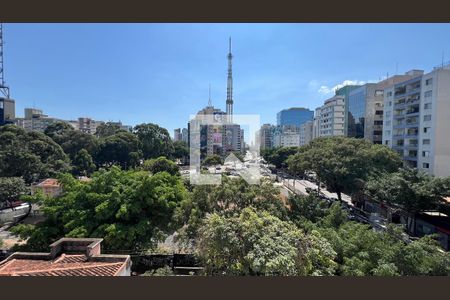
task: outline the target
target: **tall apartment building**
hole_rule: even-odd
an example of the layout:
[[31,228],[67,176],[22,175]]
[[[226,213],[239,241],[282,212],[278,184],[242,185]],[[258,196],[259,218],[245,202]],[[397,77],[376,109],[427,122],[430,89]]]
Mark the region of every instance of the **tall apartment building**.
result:
[[263,124],[260,129],[257,133],[257,137],[259,140],[260,148],[263,149],[270,149],[274,147],[273,139],[274,135],[275,126],[270,124]]
[[314,121],[309,121],[302,124],[299,129],[299,145],[302,146],[307,145],[313,138],[313,133]]
[[450,176],[450,140],[449,136],[450,128],[450,64],[436,68],[428,74],[416,70],[416,77],[393,85],[385,90],[383,137],[384,144],[396,151],[403,157],[406,165],[423,170],[434,176]]
[[383,117],[384,95],[384,90],[388,87],[398,83],[412,78],[417,75],[417,71],[413,70],[401,75],[396,75],[386,79],[377,83],[369,83],[351,90],[348,95],[348,100],[346,105],[347,109],[347,133],[346,135],[350,137],[363,138],[376,144],[382,144]]
[[315,109],[315,112],[313,122],[313,133],[312,138],[314,139],[320,137],[319,131],[320,129],[320,123],[321,107],[319,107]]
[[347,111],[348,113],[348,105],[350,92],[360,87],[362,85],[346,85],[336,90],[335,93],[336,95],[341,96],[344,98],[345,108],[345,119],[344,135],[347,136],[347,132],[348,116]]
[[312,130],[318,135],[314,137],[339,136],[345,136],[345,97],[340,95],[336,95],[331,98],[325,101],[323,106],[317,109],[316,110],[316,119],[314,124],[316,128]]
[[312,120],[314,115],[314,112],[308,109],[299,107],[295,107],[293,108],[285,109],[277,113],[277,125],[280,126],[296,126],[298,127],[305,122]]
[[0,97],[0,126],[2,125],[9,124],[13,124],[15,119],[15,102],[14,100]]
[[188,136],[189,138],[188,130],[187,128],[183,128],[181,132],[181,139],[184,143],[188,144]]
[[174,132],[173,141],[181,141],[182,137],[181,134],[181,128],[176,128],[178,129],[174,129]]
[[27,131],[35,131],[44,132],[47,127],[52,124],[61,120],[49,116],[44,114],[42,110],[34,108],[24,108],[24,118],[16,118],[16,125],[23,128]]

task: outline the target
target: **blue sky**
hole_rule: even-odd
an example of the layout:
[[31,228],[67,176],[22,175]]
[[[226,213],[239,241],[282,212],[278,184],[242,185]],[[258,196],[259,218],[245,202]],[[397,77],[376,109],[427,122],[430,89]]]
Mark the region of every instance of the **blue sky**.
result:
[[344,82],[365,82],[378,80],[388,74],[403,73],[411,69],[430,70],[441,62],[443,54],[450,61],[450,24],[4,24],[4,52],[6,81],[16,102],[16,115],[23,116],[24,107],[40,107],[48,115],[64,119],[74,119],[83,115],[100,120],[120,120],[125,124],[134,125],[145,122],[152,122],[164,127],[172,134],[174,128],[185,127],[190,116],[208,104],[208,85],[211,84],[213,106],[225,109],[227,65],[228,37],[233,39],[234,113],[239,114],[260,114],[262,122],[276,123],[276,112],[287,107],[301,106],[313,109],[333,95],[332,88]]

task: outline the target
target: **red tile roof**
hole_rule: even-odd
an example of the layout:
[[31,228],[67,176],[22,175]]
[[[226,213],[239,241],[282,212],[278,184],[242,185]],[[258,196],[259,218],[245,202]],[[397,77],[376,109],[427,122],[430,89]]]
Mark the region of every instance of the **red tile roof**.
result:
[[54,260],[48,261],[25,259],[13,259],[3,264],[5,265],[0,264],[0,276],[81,276],[115,276],[124,266],[124,262],[90,262],[85,255],[68,255],[64,254]]
[[57,179],[49,178],[48,178],[36,185],[38,186],[41,187],[59,187],[60,185],[59,181]]
[[100,249],[100,244],[103,239],[93,238],[63,238],[50,245],[51,253],[16,252],[4,260],[0,262],[0,276],[106,276],[129,275],[131,264],[130,255],[115,255],[101,254]]

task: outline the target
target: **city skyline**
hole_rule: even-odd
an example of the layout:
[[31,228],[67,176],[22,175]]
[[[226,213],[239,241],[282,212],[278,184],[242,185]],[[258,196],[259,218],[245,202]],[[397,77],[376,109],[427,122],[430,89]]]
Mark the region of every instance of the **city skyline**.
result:
[[[4,24],[5,78],[11,89],[11,97],[16,100],[16,114],[20,116],[26,106],[43,109],[48,115],[64,119],[72,119],[82,116],[104,121],[113,120],[132,125],[147,122],[158,123],[172,133],[174,128],[185,128],[190,114],[195,114],[208,104],[208,87],[211,83],[212,105],[225,111],[228,40],[230,35],[233,40],[233,89],[236,114],[256,113],[261,115],[261,123],[275,123],[277,111],[291,107],[305,107],[313,110],[333,95],[333,87],[347,83],[363,83],[377,81],[387,75],[402,74],[411,69],[422,69],[429,71],[441,62],[442,54],[450,56],[450,41],[440,38],[450,32],[449,24],[150,24]],[[410,39],[408,32],[412,31],[423,42],[408,50],[398,46]]]

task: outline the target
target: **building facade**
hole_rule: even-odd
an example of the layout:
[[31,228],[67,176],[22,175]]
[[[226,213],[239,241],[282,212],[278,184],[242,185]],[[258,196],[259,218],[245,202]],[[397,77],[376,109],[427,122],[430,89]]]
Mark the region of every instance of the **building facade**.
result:
[[309,121],[302,124],[299,129],[299,145],[302,146],[307,145],[313,138],[313,133],[314,121]]
[[285,125],[287,126],[277,126],[276,131],[275,129],[273,139],[274,147],[295,147],[300,146],[300,128],[296,126],[291,126]]
[[20,127],[28,131],[33,131],[44,132],[46,128],[50,125],[54,123],[62,120],[45,115],[42,110],[34,108],[24,108],[24,118],[16,118],[15,124]]
[[263,124],[257,134],[257,138],[259,138],[259,142],[261,150],[262,149],[270,149],[274,147],[274,134],[275,126],[270,124]]
[[348,117],[347,111],[348,113],[348,103],[350,92],[360,87],[362,85],[346,85],[336,90],[335,93],[336,95],[341,96],[344,98],[345,108],[345,114],[344,127],[344,135],[348,136],[347,135],[347,131]]
[[174,129],[174,132],[173,141],[181,141],[182,137],[181,134],[181,128],[176,128],[178,129]]
[[298,127],[305,122],[312,120],[314,116],[314,112],[310,110],[305,108],[295,107],[296,108],[285,109],[277,113],[277,126],[296,126]]
[[15,120],[15,102],[14,100],[0,97],[0,126],[2,125],[9,124],[13,124]]
[[339,136],[345,136],[345,96],[336,95],[335,96],[325,101],[323,106],[316,110],[318,114],[316,118],[316,126],[319,126],[316,129],[318,136],[316,137]]
[[396,75],[386,79],[377,83],[369,83],[351,90],[348,96],[348,102],[346,106],[348,110],[346,115],[347,117],[347,137],[363,138],[376,144],[382,144],[383,118],[384,96],[384,90],[390,86],[412,78],[421,72],[413,69],[403,75]]
[[450,64],[436,68],[428,74],[417,75],[413,78],[396,84],[386,89],[384,103],[385,110],[384,115],[383,138],[384,144],[390,147],[403,157],[405,165],[425,171],[429,174],[442,177],[450,175],[450,141],[449,137],[450,127]]

